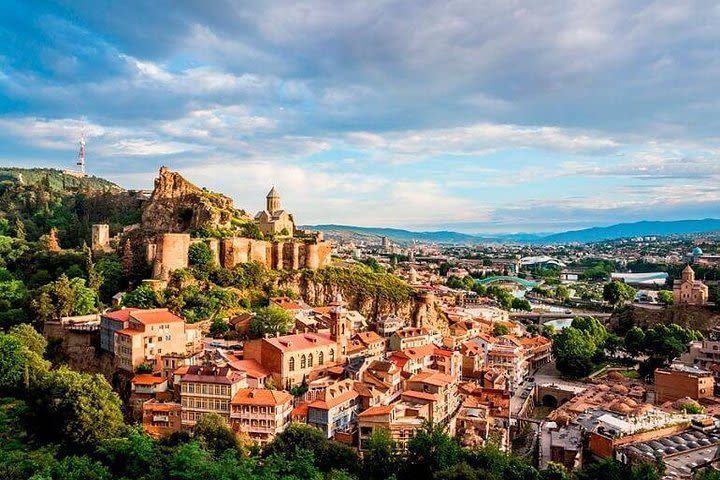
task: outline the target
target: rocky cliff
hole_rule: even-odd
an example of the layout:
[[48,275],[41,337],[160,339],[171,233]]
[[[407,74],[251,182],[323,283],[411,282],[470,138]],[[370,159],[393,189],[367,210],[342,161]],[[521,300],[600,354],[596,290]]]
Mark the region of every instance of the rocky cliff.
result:
[[716,326],[720,324],[720,308],[712,306],[682,305],[671,305],[666,307],[637,305],[628,305],[627,307],[615,312],[608,322],[609,328],[622,335],[635,325],[645,329],[660,324],[668,325],[674,323],[687,328],[691,328],[706,333]]
[[178,172],[172,172],[165,167],[161,167],[158,177],[155,181],[154,191],[142,214],[142,226],[147,229],[171,233],[179,233],[209,225],[221,228],[230,228],[232,218],[243,219],[250,219],[245,212],[234,208],[232,199],[224,195],[203,190],[185,179]]
[[314,271],[297,271],[283,274],[277,281],[276,288],[292,291],[312,305],[326,305],[334,300],[338,293],[347,304],[348,308],[359,311],[372,323],[386,315],[394,314],[405,320],[408,326],[423,326],[443,332],[447,332],[447,321],[433,296],[416,291],[400,279],[388,274],[376,274],[361,272],[351,269],[329,267]]

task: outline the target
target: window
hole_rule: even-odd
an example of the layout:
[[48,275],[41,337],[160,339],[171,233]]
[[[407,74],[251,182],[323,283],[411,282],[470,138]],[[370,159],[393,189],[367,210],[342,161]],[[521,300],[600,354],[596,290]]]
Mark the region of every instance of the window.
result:
[[313,355],[311,352],[308,356],[308,367],[313,367],[313,363],[314,359],[313,360]]
[[307,362],[306,361],[306,356],[303,354],[300,359],[300,368],[305,370]]
[[295,361],[294,357],[290,357],[288,364],[289,371],[291,372],[295,370]]
[[334,349],[330,349],[329,356],[330,363],[334,361]]
[[324,363],[324,353],[321,351],[318,356],[318,364],[321,365]]

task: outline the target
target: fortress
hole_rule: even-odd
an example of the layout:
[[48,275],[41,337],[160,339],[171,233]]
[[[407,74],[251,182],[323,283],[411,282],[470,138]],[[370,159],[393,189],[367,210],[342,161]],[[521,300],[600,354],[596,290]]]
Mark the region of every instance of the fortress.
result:
[[[316,269],[329,265],[331,261],[332,244],[324,240],[321,232],[308,232],[296,229],[293,216],[281,208],[280,196],[274,186],[267,195],[265,209],[258,212],[253,219],[242,210],[236,209],[229,197],[202,189],[185,180],[180,174],[162,167],[155,183],[155,188],[142,214],[142,230],[146,232],[145,239],[147,261],[152,265],[152,280],[167,281],[174,270],[188,267],[188,252],[192,244],[202,242],[207,244],[214,255],[215,263],[225,268],[232,268],[241,263],[257,262],[269,269],[283,270]],[[111,249],[108,225],[92,225],[92,249]],[[193,238],[206,227],[223,232],[223,238]],[[247,227],[255,227],[257,234],[253,235]],[[265,237],[258,240],[254,236]]]
[[257,262],[270,269],[316,269],[330,265],[331,259],[332,243],[322,240],[322,235],[318,233],[313,239],[305,240],[293,238],[286,241],[277,241],[259,240],[242,237],[230,237],[219,239],[191,239],[190,234],[178,233],[165,233],[157,236],[154,243],[148,244],[148,260],[153,264],[153,280],[167,280],[172,271],[188,267],[188,252],[191,244],[202,242],[207,243],[214,255],[215,262],[225,268],[232,268],[240,263]]

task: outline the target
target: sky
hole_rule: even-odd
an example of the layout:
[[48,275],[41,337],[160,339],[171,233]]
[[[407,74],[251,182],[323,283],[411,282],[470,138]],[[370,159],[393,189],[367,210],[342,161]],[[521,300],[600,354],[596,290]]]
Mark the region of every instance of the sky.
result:
[[129,188],[151,188],[159,167],[166,165],[195,183],[231,196],[238,207],[254,212],[263,208],[265,194],[274,184],[299,224],[331,223],[479,233],[557,231],[641,220],[720,217],[720,4],[713,1],[513,1],[271,1],[21,1],[0,1],[0,166],[72,168],[76,160],[80,133],[86,132],[87,171]]

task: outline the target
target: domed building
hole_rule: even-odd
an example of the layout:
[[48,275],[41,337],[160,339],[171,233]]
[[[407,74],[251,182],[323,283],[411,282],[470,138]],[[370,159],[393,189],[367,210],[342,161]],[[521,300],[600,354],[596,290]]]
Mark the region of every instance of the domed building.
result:
[[682,279],[674,281],[673,295],[675,304],[704,305],[708,302],[709,293],[709,289],[703,282],[696,280],[694,271],[689,264],[682,272]]
[[293,237],[295,230],[295,225],[293,216],[281,208],[281,198],[274,185],[266,197],[266,209],[259,212],[255,215],[255,219],[258,223],[259,230],[265,235],[275,235]]

